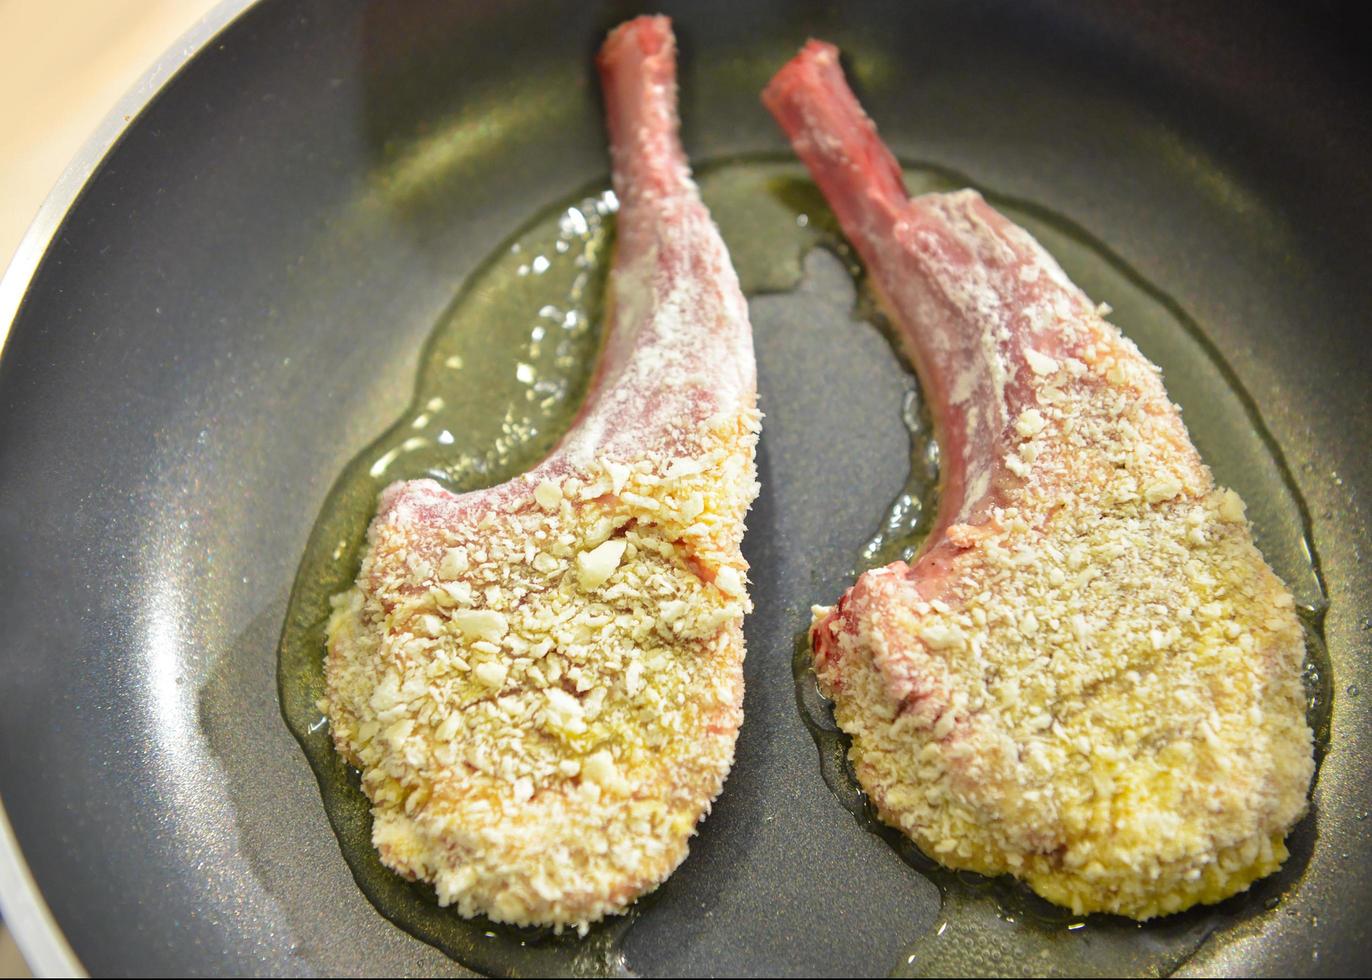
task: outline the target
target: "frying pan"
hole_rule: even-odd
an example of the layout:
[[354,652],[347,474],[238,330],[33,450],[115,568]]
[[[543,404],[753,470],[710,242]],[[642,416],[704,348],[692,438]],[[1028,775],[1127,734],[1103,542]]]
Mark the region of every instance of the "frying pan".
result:
[[[232,2],[169,54],[50,200],[0,287],[0,323],[10,326],[0,367],[0,741],[0,888],[8,921],[39,968],[110,974],[462,973],[461,966],[381,917],[354,883],[326,817],[316,780],[278,710],[275,649],[296,567],[327,491],[348,460],[401,413],[412,394],[417,353],[466,277],[532,215],[608,178],[591,54],[607,27],[639,11],[638,4]],[[684,140],[696,163],[784,150],[756,95],[771,73],[810,34],[841,45],[867,105],[897,151],[1069,220],[1184,315],[1255,410],[1306,509],[1296,530],[1325,576],[1332,726],[1308,817],[1293,835],[1290,865],[1258,894],[1188,919],[1208,936],[1182,972],[1341,975],[1369,969],[1372,574],[1368,525],[1372,181],[1368,91],[1344,8],[1330,5],[664,2],[681,38]],[[757,612],[748,620],[747,715],[734,772],[681,870],[647,903],[628,934],[628,966],[641,973],[886,973],[940,923],[938,876],[921,874],[849,814],[826,783],[795,696],[790,659],[810,602],[832,600],[909,467],[908,437],[885,393],[899,391],[902,369],[884,348],[824,341],[848,322],[852,288],[821,267],[811,292],[756,303],[763,407],[772,421],[759,452],[764,491],[749,521]],[[847,390],[817,384],[816,360],[850,358]],[[981,967],[1049,973],[1071,961],[1050,957]],[[1205,419],[1205,392],[1174,391],[1190,418]],[[1255,501],[1240,458],[1217,472]],[[1264,525],[1257,501],[1259,543],[1292,531]]]

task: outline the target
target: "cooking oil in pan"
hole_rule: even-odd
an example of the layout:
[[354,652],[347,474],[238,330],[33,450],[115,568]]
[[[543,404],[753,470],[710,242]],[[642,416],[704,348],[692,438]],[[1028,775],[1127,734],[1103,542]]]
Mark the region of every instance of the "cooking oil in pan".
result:
[[[412,405],[404,417],[348,465],[333,488],[312,533],[292,594],[280,647],[279,682],[282,711],[317,775],[326,811],[357,883],[383,916],[473,969],[496,975],[627,975],[623,939],[638,915],[652,915],[653,896],[641,900],[629,913],[595,925],[585,937],[501,926],[438,907],[431,886],[405,881],[382,865],[370,840],[371,814],[355,774],[336,754],[318,704],[323,692],[324,633],[330,597],[351,585],[379,491],[394,480],[430,477],[459,492],[496,484],[530,468],[549,452],[574,416],[594,367],[616,201],[606,190],[587,194],[538,218],[473,273],[425,346]],[[1214,930],[1252,917],[1296,877],[1314,832],[1308,821],[1295,831],[1287,869],[1245,897],[1143,926],[1108,917],[1072,918],[1010,881],[947,873],[872,816],[846,762],[846,742],[816,689],[803,642],[793,660],[800,715],[817,743],[826,783],[867,830],[885,838],[917,872],[936,882],[944,895],[940,925],[890,968],[903,973],[984,972],[1161,973],[1178,965]],[[1219,357],[1183,313],[1091,238],[1047,211],[987,194],[995,204],[1032,230],[1090,295],[1116,307],[1115,321],[1167,372],[1169,391],[1185,408],[1194,439],[1222,482],[1238,487],[1248,504],[1265,554],[1309,612],[1311,719],[1322,745],[1327,736],[1328,668],[1319,634],[1324,595],[1308,544],[1308,519],[1285,466],[1249,399]],[[816,189],[790,159],[752,157],[699,168],[700,189],[728,244],[745,293],[790,291],[801,278],[804,256],[817,245],[834,251],[859,283],[862,276]],[[855,556],[853,573],[913,555],[936,506],[937,448],[916,388],[903,406],[912,459],[908,481],[886,515],[873,515],[874,536]],[[914,192],[968,186],[969,180],[931,167],[910,166],[906,180]],[[873,304],[861,299],[856,313],[882,325]],[[804,596],[803,607],[835,596]]]

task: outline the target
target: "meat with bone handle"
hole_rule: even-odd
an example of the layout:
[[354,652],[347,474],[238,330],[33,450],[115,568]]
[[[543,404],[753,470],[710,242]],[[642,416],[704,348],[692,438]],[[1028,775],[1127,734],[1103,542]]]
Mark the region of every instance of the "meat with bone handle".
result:
[[946,866],[1020,877],[1044,897],[1078,912],[1110,912],[1143,919],[1226,898],[1277,869],[1287,855],[1283,838],[1304,812],[1314,763],[1301,681],[1303,634],[1291,596],[1255,549],[1240,497],[1214,485],[1153,365],[1111,325],[1033,238],[969,191],[908,198],[899,167],[845,82],[835,47],[812,41],[775,76],[762,97],[813,175],[857,252],[921,379],[941,443],[941,496],[938,516],[917,558],[868,572],[831,608],[816,608],[811,639],[817,676],[852,744],[850,758],[881,817]]
[[335,599],[326,664],[327,710],[337,748],[362,774],[362,787],[372,802],[374,843],[385,865],[409,878],[433,882],[440,903],[502,922],[579,927],[623,909],[675,870],[730,769],[742,713],[746,565],[740,551],[744,515],[755,496],[756,378],[747,308],[723,243],[696,191],[677,134],[674,39],[667,19],[644,16],[612,31],[599,54],[619,209],[604,348],[586,405],[554,453],[527,475],[486,490],[455,495],[428,479],[396,484],[384,491],[355,587]]

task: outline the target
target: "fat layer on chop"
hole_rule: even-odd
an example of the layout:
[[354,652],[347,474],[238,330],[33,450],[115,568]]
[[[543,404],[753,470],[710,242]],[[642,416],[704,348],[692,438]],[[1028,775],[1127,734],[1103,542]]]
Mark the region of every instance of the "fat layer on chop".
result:
[[742,716],[746,564],[740,551],[744,515],[755,496],[756,378],[747,308],[724,245],[696,191],[677,136],[674,39],[667,18],[645,16],[612,31],[599,54],[619,208],[604,351],[586,404],[557,450],[532,472],[507,484],[459,496],[426,479],[393,485],[382,496],[355,588],[337,597],[329,631],[326,708],[337,749],[358,768],[373,809],[373,839],[384,863],[406,877],[433,882],[440,902],[502,922],[579,927],[623,908],[671,874],[728,773]]
[[918,558],[865,573],[833,608],[817,608],[810,635],[818,678],[852,744],[850,760],[881,816],[946,866],[1020,877],[1040,894],[1077,912],[1112,912],[1142,919],[1227,897],[1275,870],[1287,856],[1283,837],[1304,812],[1314,762],[1302,686],[1303,635],[1291,595],[1256,551],[1239,495],[1213,483],[1155,369],[1029,235],[969,191],[908,198],[899,166],[847,87],[833,46],[813,41],[772,80],[763,97],[815,178],[858,252],[919,374],[940,435],[942,497],[936,522]]

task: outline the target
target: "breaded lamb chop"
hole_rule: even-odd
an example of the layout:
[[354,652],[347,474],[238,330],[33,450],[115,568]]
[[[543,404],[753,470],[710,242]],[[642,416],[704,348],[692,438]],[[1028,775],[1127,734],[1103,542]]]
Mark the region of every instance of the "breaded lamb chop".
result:
[[612,31],[599,54],[619,208],[604,351],[586,404],[555,452],[532,472],[498,487],[457,495],[426,479],[392,485],[383,493],[355,588],[336,598],[326,658],[327,711],[337,749],[362,772],[362,785],[373,805],[373,839],[384,863],[406,877],[433,882],[440,903],[502,922],[579,928],[624,908],[665,879],[686,857],[689,838],[726,780],[742,716],[746,564],[740,552],[744,516],[755,496],[756,374],[747,308],[725,247],[697,193],[678,139],[674,38],[666,18],[644,16]]
[[1304,812],[1314,763],[1302,687],[1303,634],[1290,594],[1255,549],[1240,497],[1215,485],[1152,366],[1030,236],[969,191],[908,198],[899,166],[845,83],[836,48],[813,41],[777,74],[763,96],[839,218],[919,374],[940,436],[942,498],[936,521],[917,559],[869,571],[831,608],[817,608],[810,635],[818,678],[852,744],[850,758],[879,815],[945,866],[1020,877],[1039,894],[1078,913],[1109,912],[1142,919],[1224,899],[1277,869],[1287,854],[1283,838]]

